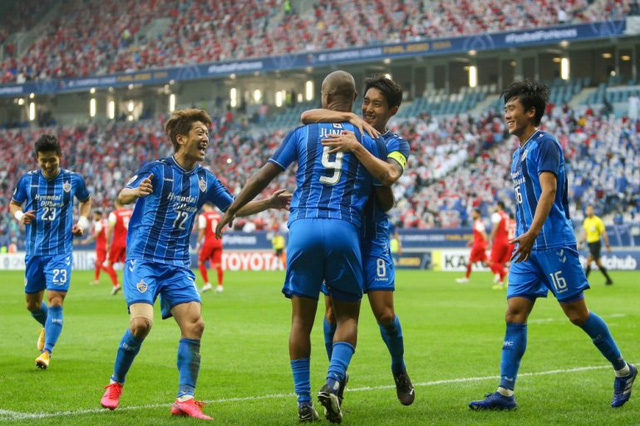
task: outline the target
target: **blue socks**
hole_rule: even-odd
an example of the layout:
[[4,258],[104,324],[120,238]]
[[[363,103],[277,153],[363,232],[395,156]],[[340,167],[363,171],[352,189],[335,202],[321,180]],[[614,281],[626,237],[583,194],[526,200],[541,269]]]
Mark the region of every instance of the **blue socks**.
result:
[[193,396],[199,373],[201,356],[200,355],[200,339],[194,339],[182,338],[179,342],[177,360],[177,365],[179,372],[179,383],[178,398],[187,395]]
[[399,374],[407,370],[403,359],[404,351],[402,328],[398,317],[396,316],[391,324],[385,325],[379,323],[380,332],[383,340],[388,348],[392,361],[392,372],[395,374]]
[[527,343],[527,324],[513,323],[507,323],[505,337],[502,352],[501,362],[500,387],[510,390],[514,389],[517,374],[521,360],[525,352]]
[[339,389],[335,384],[343,381],[348,367],[355,350],[351,344],[346,342],[337,342],[333,344],[332,355],[327,377],[327,384],[333,389]]
[[47,305],[43,301],[39,310],[34,311],[30,311],[31,314],[33,318],[37,321],[44,327],[46,324],[46,322],[48,314],[48,309]]
[[333,339],[337,328],[337,324],[331,323],[324,317],[323,325],[325,346],[329,361],[331,361],[332,354],[333,348]]
[[46,314],[46,320],[44,325],[45,331],[45,344],[44,349],[50,353],[57,342],[62,330],[63,324],[63,306],[53,306],[48,308],[48,314]]
[[128,328],[122,338],[120,345],[118,349],[114,367],[114,373],[110,379],[121,384],[124,384],[126,375],[135,357],[139,351],[143,340],[135,337]]
[[624,368],[626,364],[614,340],[606,323],[599,316],[592,312],[591,312],[585,323],[581,327],[592,339],[593,342],[603,355],[613,366],[616,371]]
[[295,392],[297,395],[298,406],[311,404],[311,396],[310,392],[311,387],[310,378],[310,357],[302,358],[290,361],[293,374]]

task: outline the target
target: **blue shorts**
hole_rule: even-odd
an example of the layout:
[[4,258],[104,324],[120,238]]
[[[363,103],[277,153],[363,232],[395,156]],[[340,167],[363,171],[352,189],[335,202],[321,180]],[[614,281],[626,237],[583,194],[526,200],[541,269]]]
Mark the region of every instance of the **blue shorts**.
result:
[[324,280],[331,298],[348,302],[353,302],[361,300],[363,292],[363,278],[359,238],[357,227],[349,222],[335,219],[300,219],[291,223],[287,251],[287,268],[285,282],[282,292],[289,298],[295,296],[317,299]]
[[590,288],[584,272],[579,261],[579,255],[575,247],[565,247],[538,251],[532,251],[528,260],[520,263],[512,263],[509,272],[507,298],[516,297],[523,297],[531,299],[548,296],[548,289],[552,291],[558,301],[566,303],[581,299],[583,291]]
[[153,306],[157,297],[161,295],[161,303],[162,319],[172,317],[171,309],[178,304],[193,302],[201,303],[201,298],[195,283],[195,275],[190,269],[172,265],[131,259],[125,262],[123,288],[125,299],[128,307],[136,303],[145,303]]
[[393,260],[390,253],[389,241],[386,239],[377,239],[364,244],[362,249],[363,255],[364,287],[364,292],[375,291],[395,291],[395,269]]
[[70,284],[73,261],[73,254],[61,254],[63,255],[43,256],[26,256],[25,261],[26,265],[25,278],[25,293],[37,293],[45,289],[54,291],[67,292]]

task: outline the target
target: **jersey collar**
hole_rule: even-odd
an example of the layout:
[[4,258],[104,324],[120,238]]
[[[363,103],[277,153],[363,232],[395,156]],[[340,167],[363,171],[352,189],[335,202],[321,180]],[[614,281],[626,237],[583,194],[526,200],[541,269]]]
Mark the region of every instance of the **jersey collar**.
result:
[[175,157],[173,154],[170,158],[176,167],[177,167],[182,171],[187,174],[191,173],[196,171],[198,167],[198,164],[196,163],[193,169],[189,170],[186,169],[179,164],[175,158]]
[[43,171],[42,173],[42,169],[38,169],[38,171],[43,178],[48,181],[52,181],[56,179],[61,173],[63,168],[59,167],[58,172],[56,175],[50,178],[45,177]]
[[536,128],[536,129],[530,136],[522,146],[520,146],[520,148],[521,150],[525,148],[529,142],[533,139],[534,136],[540,132],[540,130]]

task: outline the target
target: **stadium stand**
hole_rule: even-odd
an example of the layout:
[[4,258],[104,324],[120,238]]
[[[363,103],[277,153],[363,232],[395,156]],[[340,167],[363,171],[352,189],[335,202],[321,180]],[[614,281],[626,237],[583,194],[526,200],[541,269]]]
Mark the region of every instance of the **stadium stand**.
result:
[[[504,3],[493,0],[450,2],[437,1],[399,2],[388,0],[339,2],[335,0],[322,0],[304,11],[286,10],[282,0],[245,0],[230,2],[186,0],[178,4],[168,0],[156,0],[132,3],[125,13],[116,0],[65,0],[33,3],[41,10],[53,7],[57,15],[40,30],[24,55],[7,55],[0,65],[0,82],[7,83],[94,75],[226,60],[385,43],[539,27],[568,23],[587,22],[623,17],[630,12],[632,2],[628,0],[609,2],[579,0],[554,2],[546,0],[539,2],[520,0]],[[0,43],[18,30],[33,27],[37,14],[30,11],[24,20],[5,19],[0,25]],[[6,16],[21,16],[21,11]],[[5,52],[11,43],[5,43]]]

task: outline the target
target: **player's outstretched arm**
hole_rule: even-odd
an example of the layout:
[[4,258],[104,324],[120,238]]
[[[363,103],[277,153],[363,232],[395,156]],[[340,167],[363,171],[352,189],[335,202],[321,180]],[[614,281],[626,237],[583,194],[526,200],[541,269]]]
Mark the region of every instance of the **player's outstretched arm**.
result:
[[360,117],[351,112],[343,112],[324,109],[314,109],[312,110],[304,111],[301,115],[301,120],[303,124],[307,124],[323,122],[339,123],[342,122],[349,122],[355,126],[360,130],[361,134],[365,131],[374,138],[380,137],[380,133],[372,126]]
[[22,212],[22,204],[18,204],[18,203],[12,200],[10,203],[10,211],[12,215],[16,220],[22,224],[29,224],[35,220],[35,212],[34,210],[26,212]]
[[147,178],[143,179],[137,187],[133,188],[126,188],[122,189],[118,196],[118,203],[125,205],[134,203],[138,198],[149,195],[153,193],[153,189],[152,180],[154,176],[152,172]]
[[288,210],[292,198],[292,194],[285,191],[285,189],[279,189],[270,198],[252,201],[247,204],[237,212],[237,216],[249,216],[263,211],[269,209],[283,209]]
[[518,243],[518,247],[512,257],[515,263],[526,261],[529,257],[536,239],[540,232],[548,216],[556,196],[557,188],[557,178],[555,174],[551,172],[544,172],[539,175],[541,190],[541,194],[535,212],[531,227],[527,232],[509,242],[512,244]]
[[[257,195],[261,193],[276,176],[282,172],[280,168],[271,162],[267,162],[262,168],[251,176],[244,187],[233,202],[226,211],[216,228],[216,236],[219,240],[222,236],[222,230],[227,224],[231,224],[242,208],[252,201]],[[246,215],[246,209],[241,213]]]
[[322,140],[322,145],[326,147],[330,147],[329,153],[342,152],[352,152],[363,165],[371,175],[378,179],[384,186],[390,186],[396,182],[403,174],[403,168],[396,160],[392,159],[385,161],[377,158],[362,145],[356,138],[353,132],[347,131],[343,131],[342,135],[334,135]]
[[374,193],[377,205],[382,211],[387,212],[393,208],[395,201],[393,192],[390,187],[384,186],[374,186]]

